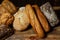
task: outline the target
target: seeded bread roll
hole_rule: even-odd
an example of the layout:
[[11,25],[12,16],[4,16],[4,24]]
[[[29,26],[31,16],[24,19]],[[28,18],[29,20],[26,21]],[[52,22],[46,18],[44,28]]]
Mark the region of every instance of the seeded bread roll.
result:
[[0,25],[3,24],[8,25],[12,24],[14,18],[13,17],[10,13],[3,13],[0,18]]
[[44,36],[44,32],[40,24],[39,23],[37,18],[33,10],[31,5],[29,4],[26,5],[26,10],[28,14],[30,17],[29,16],[30,20],[30,23],[35,31],[37,33],[38,37],[43,38]]
[[33,5],[33,7],[35,10],[39,20],[42,26],[46,33],[47,32],[50,30],[50,27],[45,17],[41,11],[40,10],[38,6],[37,5]]
[[5,0],[0,4],[7,9],[11,14],[14,14],[16,12],[16,8],[13,3],[8,0]]
[[29,19],[26,13],[25,8],[26,7],[23,7],[19,8],[18,12],[15,14],[14,15],[15,19],[13,23],[13,26],[15,30],[19,30],[20,31],[24,30],[28,27],[29,23]]

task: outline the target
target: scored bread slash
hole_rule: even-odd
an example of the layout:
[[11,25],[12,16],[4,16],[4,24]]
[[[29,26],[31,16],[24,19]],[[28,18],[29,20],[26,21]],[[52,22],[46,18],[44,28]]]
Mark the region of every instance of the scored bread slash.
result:
[[32,6],[35,10],[39,20],[42,26],[46,33],[47,32],[50,30],[50,27],[47,20],[39,8],[38,5],[32,5]]
[[15,19],[13,23],[13,26],[15,30],[19,30],[20,31],[24,30],[28,27],[29,23],[29,19],[26,13],[25,8],[26,7],[20,7],[17,13],[15,14],[14,15]]
[[40,8],[44,15],[45,15],[49,22],[52,27],[58,24],[59,22],[59,18],[58,20],[57,16],[53,10],[52,7],[48,1],[47,3],[43,4]]
[[26,10],[28,14],[30,19],[30,23],[35,32],[37,33],[38,37],[43,38],[45,36],[44,33],[44,32],[40,24],[39,23],[37,18],[35,14],[31,5],[29,4],[26,5]]

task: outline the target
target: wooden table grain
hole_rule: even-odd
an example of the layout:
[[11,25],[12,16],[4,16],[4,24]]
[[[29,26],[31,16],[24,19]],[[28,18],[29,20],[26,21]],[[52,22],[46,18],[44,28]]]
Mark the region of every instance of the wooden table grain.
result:
[[46,38],[41,39],[37,37],[37,36],[33,30],[32,28],[27,30],[27,31],[20,32],[16,31],[13,35],[6,39],[4,40],[60,40],[60,26],[56,26],[58,27],[55,27],[53,31],[47,34]]

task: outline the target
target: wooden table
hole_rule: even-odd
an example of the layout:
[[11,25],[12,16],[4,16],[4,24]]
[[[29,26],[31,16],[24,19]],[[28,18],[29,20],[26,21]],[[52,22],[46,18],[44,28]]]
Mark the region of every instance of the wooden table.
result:
[[60,40],[60,26],[55,27],[57,28],[53,28],[55,29],[51,32],[47,34],[46,38],[42,39],[38,38],[36,34],[34,32],[32,28],[27,30],[23,32],[20,32],[16,31],[13,35],[6,39],[7,40]]

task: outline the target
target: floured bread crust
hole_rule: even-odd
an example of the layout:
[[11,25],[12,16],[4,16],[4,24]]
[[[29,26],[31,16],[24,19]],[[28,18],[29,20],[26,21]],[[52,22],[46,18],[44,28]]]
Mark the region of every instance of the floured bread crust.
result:
[[14,29],[18,30],[22,31],[20,30],[24,30],[28,27],[29,23],[29,19],[26,13],[25,8],[26,7],[22,7],[20,8],[19,8],[18,12],[15,14],[14,15],[15,19],[13,23],[13,25]]

